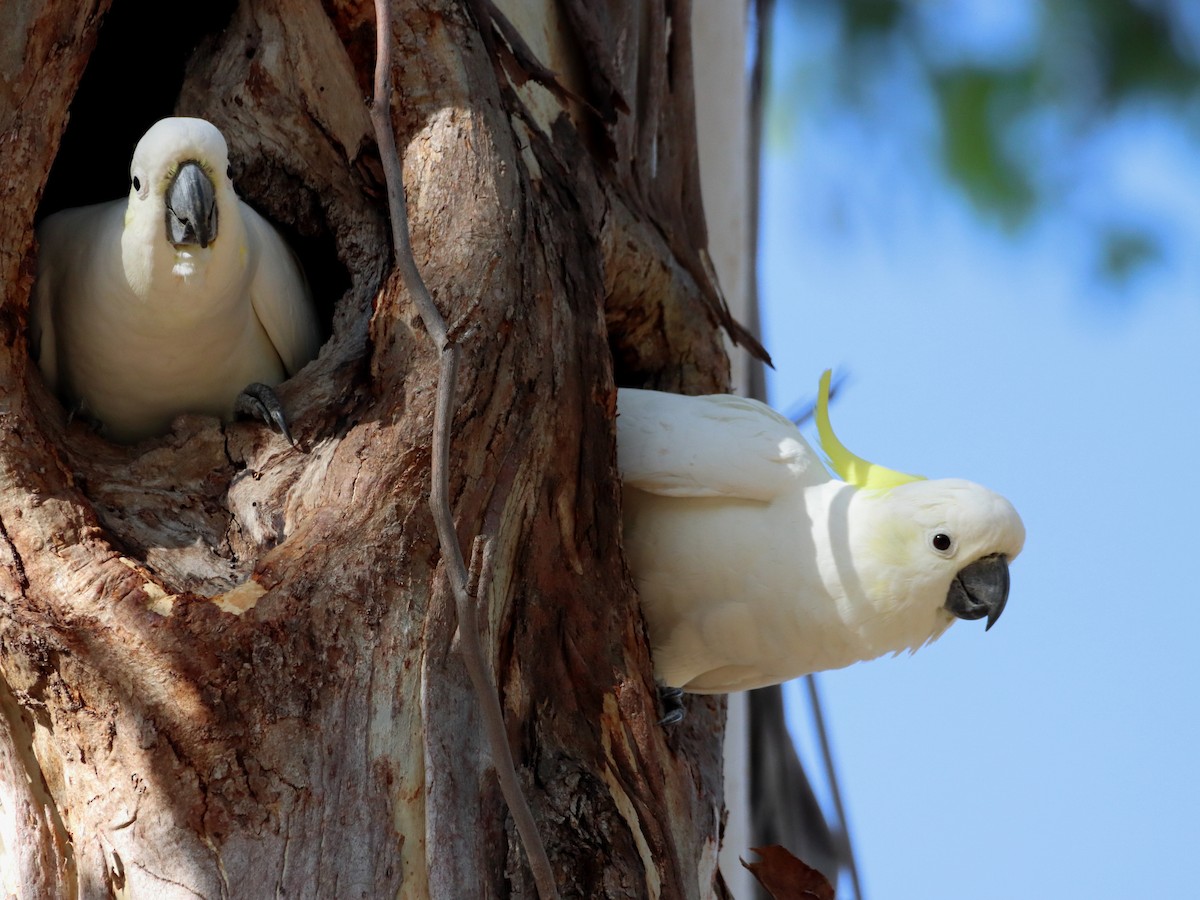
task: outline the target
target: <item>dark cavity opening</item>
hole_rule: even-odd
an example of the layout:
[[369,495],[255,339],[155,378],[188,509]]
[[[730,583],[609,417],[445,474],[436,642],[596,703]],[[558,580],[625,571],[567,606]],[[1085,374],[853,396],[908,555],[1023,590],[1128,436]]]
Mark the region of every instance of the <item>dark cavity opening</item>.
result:
[[136,143],[155,121],[171,115],[183,82],[186,65],[201,39],[226,27],[237,4],[235,0],[219,0],[191,5],[184,14],[167,16],[161,0],[115,0],[101,26],[98,41],[71,106],[69,120],[38,211],[38,220],[61,209],[108,201],[128,194],[129,166]]

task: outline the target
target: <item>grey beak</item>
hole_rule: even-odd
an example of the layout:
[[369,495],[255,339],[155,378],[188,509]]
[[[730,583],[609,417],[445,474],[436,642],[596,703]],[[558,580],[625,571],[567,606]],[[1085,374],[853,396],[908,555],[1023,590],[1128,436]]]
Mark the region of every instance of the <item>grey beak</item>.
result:
[[989,630],[999,618],[1006,604],[1009,595],[1010,581],[1007,558],[1000,553],[982,558],[960,570],[951,584],[944,607],[955,616],[969,621],[987,616],[987,625],[985,630]]
[[166,232],[168,241],[174,245],[196,245],[205,248],[217,237],[217,211],[214,185],[198,162],[190,161],[181,165],[169,185],[166,194]]

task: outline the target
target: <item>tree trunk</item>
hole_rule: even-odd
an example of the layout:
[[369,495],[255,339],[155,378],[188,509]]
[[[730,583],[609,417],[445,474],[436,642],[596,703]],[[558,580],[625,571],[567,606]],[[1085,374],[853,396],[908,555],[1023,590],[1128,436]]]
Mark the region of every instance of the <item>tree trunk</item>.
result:
[[[0,14],[0,256],[0,833],[5,891],[23,897],[435,897],[534,896],[529,869],[498,789],[455,638],[454,611],[427,503],[437,359],[392,265],[378,154],[366,109],[374,60],[374,6],[357,0],[243,0],[195,16],[162,41],[159,6],[143,1],[6,0]],[[451,487],[460,539],[467,555],[476,534],[495,538],[495,582],[480,617],[516,763],[565,897],[723,897],[716,859],[721,827],[721,701],[693,697],[684,727],[662,730],[640,614],[622,556],[614,438],[615,381],[695,392],[725,388],[728,370],[717,327],[726,315],[708,267],[696,175],[687,2],[547,2],[530,29],[530,4],[466,3],[394,0],[393,123],[403,155],[415,259],[464,353],[454,416]],[[129,448],[109,444],[66,416],[30,363],[24,330],[36,255],[34,215],[122,195],[133,145],[150,123],[173,112],[210,118],[228,138],[238,192],[283,229],[299,249],[332,333],[319,358],[280,389],[303,453],[258,425],[182,416],[169,435]]]

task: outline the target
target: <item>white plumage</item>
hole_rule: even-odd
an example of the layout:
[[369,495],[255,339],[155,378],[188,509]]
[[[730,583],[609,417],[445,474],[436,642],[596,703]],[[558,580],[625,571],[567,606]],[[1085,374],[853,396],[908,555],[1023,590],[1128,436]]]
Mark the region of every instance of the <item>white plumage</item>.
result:
[[1008,594],[1007,563],[1022,550],[1025,528],[1007,500],[977,485],[961,480],[926,481],[899,475],[904,482],[883,490],[855,486],[833,478],[792,423],[759,402],[728,395],[693,397],[622,388],[618,401],[618,457],[624,485],[624,544],[647,619],[657,675],[665,685],[705,694],[754,688],[904,650],[913,650],[940,636],[956,617],[997,619]]
[[186,411],[231,418],[238,395],[252,382],[274,386],[316,356],[321,337],[306,283],[293,254],[272,226],[238,198],[231,183],[226,143],[219,131],[206,120],[170,117],[155,124],[140,141],[132,159],[129,198],[63,211],[48,217],[39,229],[38,276],[31,311],[31,348],[44,377],[65,403],[98,421],[107,437],[126,443],[166,431],[174,417]]

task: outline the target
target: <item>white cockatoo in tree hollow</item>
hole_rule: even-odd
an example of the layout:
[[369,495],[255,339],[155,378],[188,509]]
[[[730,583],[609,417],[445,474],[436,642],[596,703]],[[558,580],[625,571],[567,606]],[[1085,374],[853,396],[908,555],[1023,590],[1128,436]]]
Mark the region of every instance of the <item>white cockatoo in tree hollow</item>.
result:
[[928,480],[870,464],[850,453],[834,435],[828,419],[829,376],[821,378],[816,414],[821,446],[837,476],[833,477],[793,423],[758,401],[727,395],[693,397],[624,388],[618,394],[618,458],[623,484],[625,549],[646,617],[656,673],[663,686],[695,693],[719,693],[755,688],[921,646],[939,637],[956,619],[986,618],[989,629],[1003,612],[1009,591],[1009,564],[1022,550],[1025,529],[1013,506],[998,494],[963,479]]
[[292,440],[273,387],[314,358],[322,341],[308,286],[293,253],[273,227],[234,193],[225,139],[217,128],[203,119],[177,117],[160,120],[140,139],[132,158],[128,198],[62,211],[48,217],[39,228],[38,272],[30,315],[31,350],[46,381],[70,409],[85,414],[111,439],[128,443],[167,431],[174,416],[188,412],[232,418],[237,411],[258,415]]

